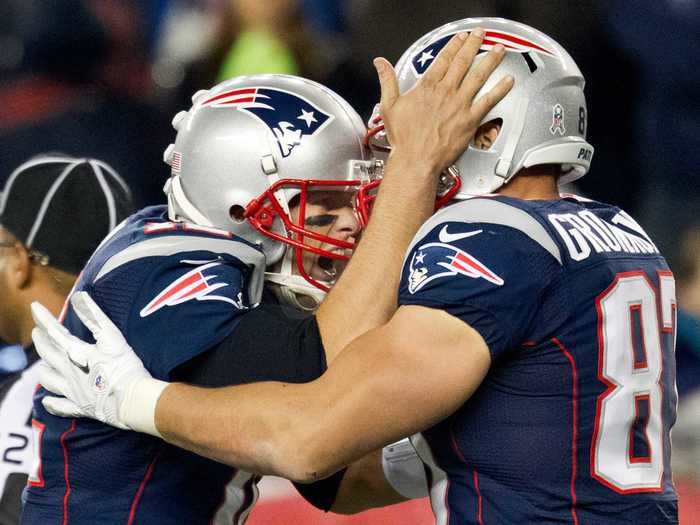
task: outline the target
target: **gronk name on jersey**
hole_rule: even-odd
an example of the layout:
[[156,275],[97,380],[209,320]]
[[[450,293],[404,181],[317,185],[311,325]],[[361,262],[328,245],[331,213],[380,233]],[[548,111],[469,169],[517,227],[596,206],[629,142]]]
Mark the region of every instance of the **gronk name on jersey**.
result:
[[[548,218],[564,242],[573,261],[581,261],[587,259],[594,249],[596,253],[609,252],[618,252],[634,254],[658,254],[659,251],[638,223],[625,212],[619,212],[611,220],[612,224],[604,220],[587,209],[576,213],[554,214],[549,214]],[[623,230],[620,226],[637,233]]]

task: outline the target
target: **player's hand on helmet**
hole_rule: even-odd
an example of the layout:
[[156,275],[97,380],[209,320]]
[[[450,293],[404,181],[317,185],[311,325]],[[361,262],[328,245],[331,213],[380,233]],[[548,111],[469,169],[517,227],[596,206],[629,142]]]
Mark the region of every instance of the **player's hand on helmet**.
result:
[[509,76],[503,78],[488,92],[475,99],[476,95],[502,60],[505,52],[503,46],[497,45],[475,64],[474,60],[481,46],[484,34],[483,30],[477,29],[469,34],[461,33],[454,36],[438,55],[420,80],[411,90],[401,95],[394,69],[386,59],[378,58],[374,61],[381,87],[380,113],[394,154],[407,155],[418,163],[427,162],[431,172],[445,170],[465,151],[486,114],[508,93],[513,85],[513,78]]
[[[32,304],[32,314],[36,324],[32,336],[37,350],[43,361],[40,371],[40,384],[48,390],[63,397],[46,396],[42,401],[45,408],[52,414],[65,417],[89,417],[119,428],[147,431],[139,427],[142,414],[133,414],[142,410],[144,401],[138,398],[145,387],[159,387],[155,383],[166,384],[153,379],[119,330],[86,292],[78,292],[70,299],[76,315],[93,334],[96,344],[89,344],[76,337],[60,324],[46,308],[36,302]],[[153,424],[152,419],[146,426]],[[146,414],[146,419],[153,414]]]

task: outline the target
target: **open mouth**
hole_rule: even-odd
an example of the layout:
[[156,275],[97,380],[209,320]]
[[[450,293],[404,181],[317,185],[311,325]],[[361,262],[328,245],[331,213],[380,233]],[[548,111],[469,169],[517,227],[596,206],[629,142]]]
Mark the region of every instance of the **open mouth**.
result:
[[329,257],[323,256],[318,256],[317,264],[321,270],[325,273],[329,280],[334,280],[337,274],[336,263],[337,260]]
[[[340,259],[323,255],[319,255],[316,261],[316,266],[324,275],[324,280],[329,282],[334,281],[339,277],[347,265],[347,260]],[[348,258],[352,256],[353,250],[340,247],[335,247],[329,250],[331,253],[340,255]]]

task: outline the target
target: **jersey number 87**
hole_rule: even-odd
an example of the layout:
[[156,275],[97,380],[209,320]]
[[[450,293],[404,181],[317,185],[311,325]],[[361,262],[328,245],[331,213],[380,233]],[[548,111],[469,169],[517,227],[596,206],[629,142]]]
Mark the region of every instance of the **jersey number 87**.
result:
[[[597,298],[599,352],[598,377],[608,387],[597,399],[595,426],[591,451],[591,475],[607,487],[620,493],[657,492],[662,490],[664,467],[664,452],[665,434],[662,414],[664,398],[662,332],[674,332],[675,282],[670,272],[659,272],[659,294],[644,272],[625,272],[617,275],[616,280]],[[635,447],[635,440],[641,436],[642,445]]]

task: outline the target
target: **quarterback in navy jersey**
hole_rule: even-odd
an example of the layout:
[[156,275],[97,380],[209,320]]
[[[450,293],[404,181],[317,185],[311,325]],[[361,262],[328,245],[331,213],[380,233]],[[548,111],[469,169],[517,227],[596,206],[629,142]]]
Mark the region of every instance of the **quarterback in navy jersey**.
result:
[[[416,41],[396,65],[401,91],[406,91],[440,65],[435,57],[455,33],[485,28],[482,50],[505,46],[507,54],[496,71],[515,76],[514,89],[486,115],[472,145],[444,176],[457,175],[461,185],[453,203],[433,215],[418,231],[405,257],[399,292],[399,308],[389,321],[352,341],[318,380],[302,385],[269,382],[211,390],[153,380],[135,363],[127,342],[117,333],[90,347],[94,363],[106,360],[121,386],[105,396],[94,395],[76,370],[56,361],[54,374],[71,379],[71,386],[55,389],[76,402],[89,399],[89,416],[154,435],[200,454],[256,471],[309,482],[327,476],[361,455],[400,436],[420,432],[411,438],[428,471],[432,507],[438,524],[678,524],[677,501],[670,468],[670,433],[676,410],[674,343],[676,302],[674,277],[652,240],[632,217],[614,206],[559,193],[559,185],[582,177],[589,168],[594,149],[585,139],[587,116],[581,72],[566,51],[548,36],[528,26],[503,19],[468,19],[445,25]],[[51,342],[42,336],[46,355],[71,355],[75,342]],[[370,132],[373,144],[384,150],[396,146],[378,127]],[[119,407],[117,416],[100,414],[91,405],[107,402]],[[141,411],[129,399],[138,393],[152,402]],[[213,430],[227,425],[246,430],[221,436]],[[111,326],[105,319],[93,327],[97,333]],[[385,117],[383,103],[372,122]],[[56,323],[46,318],[42,334]],[[140,377],[123,379],[125,369]]]
[[[264,256],[259,250],[226,232],[170,222],[164,205],[145,209],[129,218],[96,252],[80,277],[76,290],[85,290],[92,294],[129,338],[154,376],[164,379],[178,377],[177,367],[218,346],[233,332],[241,317],[260,296],[261,280],[257,277],[264,265]],[[172,447],[155,438],[125,432],[85,420],[68,420],[51,416],[40,403],[35,403],[34,430],[41,457],[36,470],[30,477],[22,523],[91,523],[97,515],[104,523],[151,522],[171,523],[180,522],[196,523],[219,516],[216,512],[231,512],[224,504],[228,498],[239,498],[242,504],[232,512],[247,512],[253,500],[255,478]],[[90,333],[69,308],[63,322],[67,329],[87,340]],[[176,492],[178,498],[168,498],[167,514],[162,512],[162,499]],[[181,380],[191,380],[185,374],[180,374]]]
[[[363,122],[339,96],[308,80],[276,75],[235,78],[195,97],[193,108],[173,119],[179,136],[165,154],[173,173],[166,187],[169,206],[147,208],[126,220],[98,249],[81,275],[73,297],[88,293],[101,308],[100,318],[125,335],[150,376],[159,380],[218,386],[271,379],[300,383],[319,377],[341,348],[355,336],[387,319],[395,307],[395,292],[389,287],[378,292],[376,288],[387,281],[399,284],[401,261],[386,256],[406,247],[422,221],[432,212],[439,173],[463,150],[486,112],[509,90],[507,80],[493,90],[493,99],[471,107],[455,98],[451,108],[441,102],[441,115],[411,101],[424,96],[423,88],[393,100],[397,107],[409,108],[396,121],[406,123],[422,117],[429,129],[439,124],[461,130],[449,144],[435,143],[431,163],[416,164],[415,144],[425,143],[419,132],[406,139],[406,154],[387,164],[384,179],[387,188],[397,184],[397,176],[416,184],[422,197],[417,204],[412,195],[383,200],[381,189],[373,213],[383,227],[368,229],[363,244],[373,247],[358,255],[355,266],[370,265],[384,270],[372,282],[354,283],[352,268],[334,285],[359,235],[359,222],[350,202],[361,183],[373,181],[378,163],[366,159]],[[118,430],[92,420],[55,418],[45,408],[52,400],[43,389],[36,398],[36,428],[39,457],[27,494],[22,524],[83,523],[244,523],[256,500],[258,475],[208,460],[147,435]],[[66,307],[63,325],[55,335],[91,342],[97,317],[85,316],[75,304]],[[91,378],[92,390],[106,393],[119,382],[103,365],[73,355],[64,361]],[[341,511],[355,511],[364,506],[400,501],[408,493],[378,483],[379,493],[342,505]],[[446,69],[460,52],[460,59],[476,55],[482,37],[463,35],[444,49]],[[333,507],[335,495],[353,467],[316,492],[300,489],[303,495],[326,510]],[[504,55],[497,50],[478,66],[481,73],[470,82],[476,92]],[[64,398],[57,402],[73,416],[90,415]],[[300,315],[315,308],[331,284],[335,288],[316,316]],[[459,60],[454,74],[464,76],[472,60]],[[62,382],[46,375],[41,384],[52,391]],[[100,404],[100,414],[111,414],[114,406]],[[350,298],[373,304],[359,307],[348,304]],[[140,396],[132,399],[138,407],[149,401]],[[397,215],[392,206],[406,210]]]
[[[299,383],[318,377],[326,367],[326,358],[314,318],[281,307],[280,300],[287,298],[290,305],[315,304],[349,254],[360,227],[350,206],[353,168],[368,169],[361,119],[335,94],[313,82],[286,76],[241,77],[195,95],[191,111],[179,113],[173,123],[179,135],[164,156],[173,168],[166,190],[170,205],[145,208],[127,219],[101,244],[84,269],[72,293],[89,292],[129,340],[152,375],[163,380],[181,380],[208,387],[265,379],[282,379]],[[202,458],[145,435],[125,432],[88,420],[56,418],[46,411],[40,401],[47,392],[41,389],[36,396],[34,426],[38,457],[26,493],[22,524],[140,523],[244,523],[256,499],[259,476]],[[229,208],[253,201],[268,212],[270,220],[256,230],[250,221],[229,217]],[[319,122],[302,122],[295,139],[268,140],[281,121],[290,120],[288,113],[307,114]],[[65,328],[85,341],[93,337],[69,304],[62,313]],[[267,229],[283,234],[286,227],[313,238],[296,251],[269,235]],[[222,138],[232,137],[227,160],[218,150]],[[261,158],[272,164],[268,173],[245,165],[259,162]],[[307,169],[310,164],[328,166],[323,174]],[[286,182],[291,179],[305,179],[305,187]],[[285,208],[277,212],[270,208],[270,200]],[[109,387],[99,378],[94,388]],[[264,289],[266,267],[271,283]],[[277,175],[277,187],[267,176]],[[319,140],[314,136],[326,125]]]

